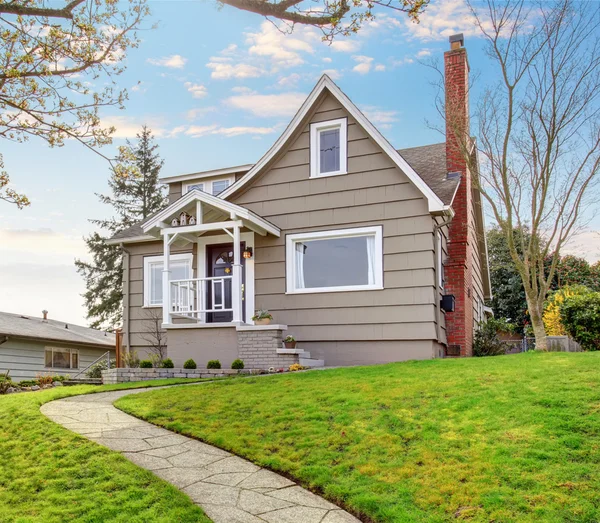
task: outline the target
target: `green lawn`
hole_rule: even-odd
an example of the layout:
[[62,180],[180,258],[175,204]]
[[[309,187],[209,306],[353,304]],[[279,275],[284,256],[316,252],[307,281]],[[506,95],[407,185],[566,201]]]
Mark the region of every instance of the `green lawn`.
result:
[[87,440],[54,423],[41,414],[39,409],[42,404],[57,399],[78,394],[138,387],[145,387],[188,382],[193,380],[162,380],[154,382],[127,383],[122,385],[61,387],[33,393],[24,393],[0,396],[0,522],[28,522],[61,523],[69,521],[102,522],[211,522],[200,509],[174,487],[131,463],[119,454]]
[[493,521],[600,522],[600,353],[529,354],[489,358],[427,361],[260,377],[145,393],[120,399],[117,404],[121,409],[155,423],[211,443],[294,478],[307,487],[365,518],[380,522]]

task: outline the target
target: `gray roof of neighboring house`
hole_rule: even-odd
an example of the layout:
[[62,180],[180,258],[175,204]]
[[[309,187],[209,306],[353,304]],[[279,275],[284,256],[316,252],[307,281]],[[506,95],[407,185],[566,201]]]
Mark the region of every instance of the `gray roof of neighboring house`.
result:
[[111,347],[115,346],[116,338],[114,334],[51,319],[45,320],[41,318],[4,312],[0,312],[0,336],[31,338],[57,342]]
[[[460,181],[459,177],[447,179],[447,175],[445,142],[440,143],[403,149],[398,149],[398,153],[404,158],[417,173],[442,201],[446,206],[451,204],[458,185]],[[115,234],[110,240],[122,240],[126,241],[129,239],[144,236],[142,228],[143,223],[153,217],[157,212],[143,221]]]

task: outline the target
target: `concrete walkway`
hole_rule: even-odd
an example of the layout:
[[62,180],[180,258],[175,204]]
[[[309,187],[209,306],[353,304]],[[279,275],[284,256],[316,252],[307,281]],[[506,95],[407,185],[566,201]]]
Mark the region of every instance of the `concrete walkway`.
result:
[[216,523],[355,523],[359,520],[336,506],[313,494],[285,478],[220,449],[139,420],[115,408],[113,402],[126,395],[148,391],[149,389],[128,390],[77,396],[46,403],[40,408],[44,415],[72,431],[122,454],[128,459],[174,485],[188,495]]

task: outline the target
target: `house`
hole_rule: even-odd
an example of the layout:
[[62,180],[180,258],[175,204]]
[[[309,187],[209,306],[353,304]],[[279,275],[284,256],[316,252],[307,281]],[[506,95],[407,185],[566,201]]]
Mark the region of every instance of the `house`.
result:
[[[169,187],[170,203],[165,209],[113,237],[108,243],[122,245],[124,253],[124,345],[142,354],[147,346],[148,317],[160,312],[167,335],[168,356],[179,366],[190,357],[200,365],[217,358],[226,366],[240,356],[251,367],[283,366],[295,361],[310,365],[354,365],[471,354],[474,328],[484,319],[484,299],[491,296],[481,197],[473,185],[468,167],[457,151],[456,134],[449,133],[446,143],[396,150],[328,76],[322,77],[278,140],[257,163],[162,178]],[[468,61],[461,34],[451,38],[451,50],[445,53],[447,94],[460,102],[465,122],[468,117],[467,87]],[[269,309],[275,321],[270,326],[255,325],[252,318],[256,309]],[[298,349],[282,349],[281,338],[290,333],[298,340]]]
[[8,370],[13,381],[35,379],[38,374],[68,375],[72,377],[109,351],[113,360],[116,340],[114,334],[75,325],[61,321],[49,319],[47,311],[43,311],[43,318],[0,312],[0,372],[4,373]]

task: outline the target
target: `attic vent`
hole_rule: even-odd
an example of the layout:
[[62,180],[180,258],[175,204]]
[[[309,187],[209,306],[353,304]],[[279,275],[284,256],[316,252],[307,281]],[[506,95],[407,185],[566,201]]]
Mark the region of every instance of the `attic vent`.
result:
[[455,172],[451,172],[447,173],[447,179],[453,179],[460,178],[462,175],[462,173],[458,171],[453,171]]
[[69,329],[69,328],[68,324],[65,324],[65,329]]

